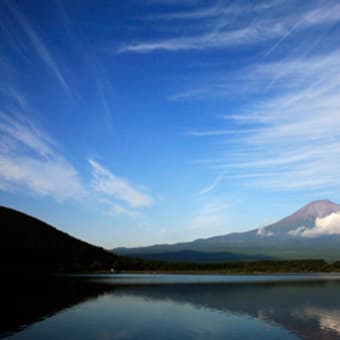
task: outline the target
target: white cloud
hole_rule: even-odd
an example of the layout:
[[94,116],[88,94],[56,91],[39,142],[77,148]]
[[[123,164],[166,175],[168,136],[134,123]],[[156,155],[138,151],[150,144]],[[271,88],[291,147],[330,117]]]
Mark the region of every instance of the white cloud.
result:
[[266,228],[267,227],[260,227],[259,229],[258,227],[257,234],[257,235],[261,236],[268,237],[274,236],[274,233]]
[[122,215],[133,217],[134,217],[140,214],[136,211],[128,209],[118,204],[112,204],[111,208],[110,208],[108,213],[113,216],[115,217],[118,216],[124,216]]
[[200,0],[150,0],[146,2],[145,1],[145,5],[159,4],[168,5],[179,5],[177,4],[184,5],[197,5],[199,1]]
[[222,181],[224,177],[222,176],[224,175],[220,175],[218,176],[217,176],[213,183],[208,186],[204,188],[199,191],[198,195],[204,195],[213,191]]
[[143,207],[152,205],[153,201],[152,197],[145,193],[132,186],[129,182],[113,174],[97,162],[91,159],[88,160],[88,161],[92,168],[92,174],[93,178],[92,183],[92,187],[95,191],[112,197],[118,200],[123,201],[129,205],[133,207]]
[[0,112],[0,131],[2,132],[2,136],[6,136],[10,137],[12,141],[20,142],[21,145],[29,148],[36,153],[41,156],[46,157],[53,155],[53,151],[52,148],[55,143],[50,137],[41,131],[36,128],[28,121],[19,116],[16,118],[12,118],[5,114]]
[[305,25],[313,25],[327,22],[328,23],[335,21],[335,22],[339,20],[340,18],[340,6],[338,3],[337,5],[328,7],[315,9],[308,12],[303,16],[303,18]]
[[96,162],[91,160],[92,174],[92,186],[83,183],[77,170],[71,163],[67,161],[61,152],[57,142],[35,124],[20,113],[20,108],[27,115],[30,109],[23,97],[13,90],[3,92],[19,111],[0,112],[0,190],[10,192],[23,192],[43,196],[48,196],[58,201],[84,199],[93,201],[107,207],[106,212],[113,216],[137,216],[139,212],[125,207],[115,202],[104,202],[105,197],[112,198],[123,201],[133,207],[150,206],[154,200],[148,195],[132,186],[125,180],[115,176]]
[[288,232],[289,235],[294,236],[299,236],[303,235],[303,234],[307,228],[305,226],[301,226],[297,228]]
[[300,312],[299,315],[305,319],[308,318],[314,318],[318,319],[320,326],[321,329],[329,330],[333,330],[334,331],[340,335],[340,314],[338,310],[327,309],[323,308],[306,308],[306,309]]
[[190,230],[198,230],[203,229],[212,230],[216,228],[225,226],[225,212],[228,206],[227,204],[212,200],[212,201],[205,203],[196,213],[193,218],[189,227]]
[[317,218],[315,222],[315,227],[311,229],[305,230],[302,234],[302,236],[307,237],[315,237],[327,235],[331,235],[340,234],[340,212],[336,212],[338,213],[332,213],[329,215],[325,217],[321,218]]
[[178,93],[176,93],[167,97],[168,100],[171,101],[176,101],[185,99],[190,98],[188,99],[195,97],[202,97],[206,92],[205,90],[197,89],[192,89],[190,90]]
[[145,53],[157,50],[173,51],[186,50],[201,50],[209,48],[213,48],[253,43],[271,39],[279,36],[283,34],[283,27],[279,24],[272,23],[272,25],[263,23],[229,31],[217,32],[209,32],[196,36],[172,38],[167,40],[162,40],[154,42],[141,42],[124,46],[118,49],[117,53],[132,52],[140,52]]
[[[243,77],[245,82],[248,78],[252,86],[246,93],[255,94],[262,90],[263,99],[244,108],[237,114],[225,115],[226,126],[237,133],[223,136],[223,127],[217,130],[202,130],[191,135],[198,137],[213,136],[222,138],[216,159],[210,155],[206,165],[219,174],[223,171],[225,179],[239,180],[246,186],[286,191],[309,190],[332,190],[340,185],[340,178],[338,174],[338,164],[340,164],[340,75],[340,49],[331,53],[319,54],[313,57],[299,57],[283,61],[257,65],[248,71],[248,75]],[[200,160],[204,165],[204,159]]]
[[340,235],[340,212],[335,212],[321,218],[316,218],[314,227],[310,228],[306,228],[305,226],[301,226],[289,232],[290,235],[303,237],[310,238],[329,235]]
[[[327,25],[340,21],[340,5],[330,5],[321,7],[311,8],[307,6],[301,13],[292,12],[284,6],[278,6],[283,1],[272,1],[274,2],[255,5],[240,5],[204,7],[194,11],[174,13],[165,16],[161,15],[153,18],[162,20],[177,19],[187,20],[200,19],[190,25],[197,25],[197,30],[201,29],[201,33],[196,35],[180,36],[162,39],[157,41],[142,41],[135,43],[130,43],[120,47],[117,51],[119,53],[131,52],[140,53],[146,53],[159,50],[170,51],[193,50],[199,50],[248,44],[253,44],[274,39],[279,39],[267,54],[271,53],[280,43],[295,31],[301,30],[318,25]],[[256,18],[256,12],[261,12],[261,19],[253,20],[249,21],[249,17],[253,18],[248,12],[253,12]],[[205,21],[214,17],[214,24],[208,24],[206,29],[202,31]],[[270,17],[264,10],[276,7],[276,11],[272,11]],[[233,15],[236,19],[230,20]]]
[[[66,200],[76,200],[93,197],[98,203],[104,203],[108,208],[109,214],[113,216],[137,216],[139,212],[127,208],[115,202],[104,202],[105,197],[113,198],[126,203],[132,207],[139,207],[150,206],[153,202],[152,197],[133,186],[125,180],[116,176],[93,160],[89,160],[92,170],[92,179],[91,188],[83,184],[76,169],[69,163],[57,149],[57,143],[47,134],[33,125],[30,121],[19,115],[15,117],[0,113],[0,190],[14,192],[25,192],[42,196],[49,196],[59,201]],[[88,195],[92,192],[101,194],[102,196]]]
[[76,170],[67,162],[63,158],[37,159],[32,157],[20,156],[8,155],[0,155],[0,186],[8,190],[5,191],[27,191],[44,196],[50,196],[58,200],[62,200],[69,199],[76,200],[84,197],[85,191],[80,181]]
[[189,131],[188,134],[189,135],[197,137],[207,137],[212,136],[212,137],[216,136],[231,135],[238,135],[244,133],[252,132],[252,130],[247,131],[231,130],[200,130],[202,131],[195,130],[191,130],[193,131]]
[[187,19],[196,19],[200,20],[205,18],[216,17],[222,17],[226,16],[237,15],[249,12],[254,12],[263,11],[279,5],[284,0],[276,0],[272,1],[267,1],[264,3],[246,5],[238,3],[233,3],[230,5],[225,6],[219,1],[213,6],[197,8],[197,5],[194,10],[169,13],[165,15],[162,14],[157,17],[159,18],[168,20]]
[[57,152],[53,140],[45,133],[33,126],[33,124],[24,118],[16,119],[2,113],[0,115],[0,130],[2,133],[0,140],[0,189],[7,191],[23,191],[45,196],[50,196],[57,200],[74,199],[78,199],[82,198],[86,195],[86,191],[80,180],[76,169]]
[[36,51],[42,60],[54,75],[57,79],[68,95],[70,95],[71,91],[59,67],[49,51],[41,39],[38,35],[33,29],[27,20],[24,16],[16,7],[13,3],[8,2],[7,6],[11,13],[22,28],[25,33],[30,40]]

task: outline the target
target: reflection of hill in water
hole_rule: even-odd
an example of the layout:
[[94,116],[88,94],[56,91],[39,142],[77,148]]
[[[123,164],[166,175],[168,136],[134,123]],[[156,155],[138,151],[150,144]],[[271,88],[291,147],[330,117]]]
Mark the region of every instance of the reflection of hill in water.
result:
[[331,339],[340,338],[340,302],[338,298],[340,291],[340,283],[335,282],[273,283],[241,284],[206,284],[158,285],[116,286],[105,283],[93,282],[78,278],[66,279],[56,278],[48,280],[23,280],[21,278],[16,281],[7,281],[3,290],[1,299],[4,312],[0,322],[0,336],[11,334],[37,321],[57,313],[63,309],[77,305],[106,293],[115,296],[136,297],[150,302],[168,300],[178,304],[190,304],[197,308],[205,308],[219,311],[227,314],[232,313],[247,315],[280,325],[303,338],[314,339]]
[[278,283],[262,284],[194,285],[180,285],[176,286],[162,285],[156,287],[150,286],[121,287],[115,290],[113,294],[120,294],[138,296],[142,298],[154,300],[170,300],[177,303],[190,303],[196,307],[212,309],[228,313],[246,314],[272,323],[276,323],[293,332],[302,338],[315,339],[340,339],[340,301],[337,297],[340,293],[340,283],[334,282],[310,282],[306,283]]
[[35,322],[57,313],[62,310],[92,298],[99,296],[105,292],[105,287],[101,285],[95,285],[83,280],[75,279],[49,278],[28,278],[19,277],[15,278],[2,278],[2,289],[0,295],[1,300],[2,316],[0,319],[0,337],[2,337],[16,332]]

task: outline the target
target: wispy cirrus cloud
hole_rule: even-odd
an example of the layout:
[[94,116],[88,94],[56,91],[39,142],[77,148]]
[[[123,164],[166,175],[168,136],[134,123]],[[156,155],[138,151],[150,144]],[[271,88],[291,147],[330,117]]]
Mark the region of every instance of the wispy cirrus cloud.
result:
[[[2,82],[0,90],[1,97],[0,120],[0,190],[5,192],[22,193],[44,197],[49,197],[59,202],[66,201],[91,202],[110,215],[116,217],[120,216],[139,217],[140,212],[134,209],[151,205],[154,201],[150,196],[135,188],[126,181],[114,175],[94,161],[90,162],[90,170],[93,177],[91,183],[85,182],[83,178],[84,173],[88,172],[89,168],[81,169],[75,167],[66,157],[61,146],[43,129],[37,126],[29,117],[32,113],[32,109],[27,100],[13,85]],[[116,200],[126,202],[128,207],[117,203]]]
[[170,20],[187,19],[200,20],[205,18],[218,17],[228,16],[240,14],[242,13],[264,11],[277,6],[283,3],[283,0],[275,0],[273,1],[268,1],[256,3],[255,2],[246,4],[234,3],[225,4],[221,1],[217,1],[214,5],[210,6],[201,7],[189,10],[173,12],[174,13],[161,14],[157,16],[154,16],[154,18],[158,17],[163,19]]
[[13,2],[5,1],[4,3],[23,31],[31,43],[34,47],[37,53],[50,71],[56,78],[67,94],[71,96],[71,90],[58,64],[45,44],[38,34],[32,27],[27,19],[21,11],[17,8]]
[[[115,176],[108,170],[93,160],[88,160],[91,167],[92,181],[89,185],[83,182],[78,171],[58,150],[57,143],[47,134],[21,115],[10,115],[0,112],[0,190],[10,192],[23,192],[40,196],[48,196],[58,201],[71,200],[93,200],[102,205],[107,213],[113,216],[123,216],[136,217],[140,213],[135,209],[152,205],[154,201],[151,196],[133,186],[126,180]],[[125,202],[129,207],[116,203],[116,201]]]
[[126,203],[132,207],[144,207],[152,205],[153,199],[151,196],[140,190],[135,187],[126,180],[115,175],[101,165],[97,162],[91,159],[87,160],[91,166],[92,170],[92,188],[97,192],[106,195],[115,199]]
[[139,215],[139,212],[135,210],[129,209],[121,205],[117,204],[112,204],[107,212],[111,215],[115,217],[118,216],[124,216],[135,217]]
[[1,112],[0,117],[0,129],[1,133],[0,144],[0,186],[3,190],[15,192],[30,192],[42,196],[48,196],[60,201],[68,199],[78,200],[86,196],[86,190],[80,179],[77,171],[57,150],[54,141],[47,135],[23,117],[19,118],[14,118]]
[[191,223],[188,228],[192,230],[208,229],[209,232],[214,229],[222,227],[225,227],[226,220],[225,215],[225,211],[228,205],[215,200],[210,201],[205,203],[196,213],[193,217]]
[[184,5],[182,4],[189,5],[196,5],[201,1],[199,0],[150,0],[146,3],[151,5],[156,4],[173,5],[177,5],[179,4]]
[[[231,134],[224,137],[219,130],[202,131],[198,134],[190,134],[199,137],[213,136],[224,139],[215,161],[211,157],[207,165],[219,173],[223,172],[225,180],[231,179],[237,180],[246,185],[277,190],[310,190],[333,189],[340,187],[340,180],[337,174],[340,161],[340,102],[339,98],[340,84],[340,50],[329,53],[258,65],[253,70],[250,77],[258,79],[257,85],[269,94],[260,101],[256,101],[250,104],[240,113],[236,115],[225,115],[227,126],[232,125],[239,133],[235,135]],[[266,83],[270,83],[270,88],[264,87]]]
[[230,136],[234,135],[247,134],[251,132],[254,132],[254,129],[242,130],[233,130],[229,129],[221,130],[216,130],[210,129],[212,130],[191,130],[186,133],[189,135],[199,137],[206,137],[213,136],[211,137],[220,136]]
[[51,158],[44,161],[30,157],[22,156],[11,156],[7,155],[0,155],[0,178],[1,186],[9,191],[27,191],[43,196],[49,196],[54,198],[60,202],[67,199],[78,200],[84,197],[85,191],[81,183],[76,170],[66,161],[62,158]]
[[198,97],[203,95],[207,93],[207,91],[203,89],[191,89],[193,90],[183,91],[185,92],[176,93],[167,97],[168,100],[171,101],[175,101],[182,100],[188,98]]
[[130,44],[123,46],[116,51],[119,53],[129,52],[144,53],[151,52],[157,50],[173,51],[188,50],[201,50],[209,48],[214,48],[237,45],[248,43],[254,43],[274,38],[280,36],[284,32],[281,24],[273,23],[271,26],[266,23],[258,23],[255,25],[229,31],[215,32],[208,32],[198,36],[180,37],[151,42],[142,42],[134,44]]
[[204,195],[209,193],[213,191],[214,189],[218,187],[218,186],[223,180],[224,176],[221,174],[222,175],[218,175],[213,182],[209,185],[200,190],[198,194],[200,195]]
[[[340,21],[340,5],[333,2],[325,6],[319,6],[312,1],[311,6],[305,6],[301,9],[301,13],[297,13],[286,6],[284,6],[282,1],[273,1],[268,3],[264,3],[222,6],[218,4],[212,7],[205,7],[192,11],[180,12],[159,16],[157,20],[172,20],[179,19],[184,20],[201,19],[196,22],[199,28],[204,27],[204,23],[203,19],[210,20],[205,30],[201,30],[200,34],[192,35],[183,35],[151,41],[143,41],[128,43],[119,47],[116,51],[118,53],[147,53],[159,50],[168,51],[199,50],[253,44],[277,39],[278,40],[274,45],[274,49],[284,39],[293,32],[320,25],[328,25]],[[261,19],[252,20],[252,16],[257,12],[261,12]],[[215,21],[211,22],[212,17]],[[271,11],[265,12],[270,9]]]
[[10,138],[12,142],[15,141],[19,143],[23,146],[26,146],[31,149],[40,156],[45,157],[52,156],[54,152],[53,149],[55,143],[49,136],[38,129],[23,117],[19,115],[15,118],[0,112],[0,130],[3,134],[3,138]]

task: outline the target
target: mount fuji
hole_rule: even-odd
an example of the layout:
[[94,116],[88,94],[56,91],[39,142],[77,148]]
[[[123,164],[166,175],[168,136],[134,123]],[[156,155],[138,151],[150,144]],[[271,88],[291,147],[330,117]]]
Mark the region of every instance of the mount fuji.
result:
[[297,259],[316,258],[330,261],[340,259],[340,205],[328,200],[318,200],[310,203],[288,216],[272,224],[245,232],[234,233],[202,239],[198,239],[190,242],[171,244],[162,244],[137,248],[117,248],[112,251],[116,253],[133,257],[171,261],[217,262],[224,261],[247,261],[263,259]]

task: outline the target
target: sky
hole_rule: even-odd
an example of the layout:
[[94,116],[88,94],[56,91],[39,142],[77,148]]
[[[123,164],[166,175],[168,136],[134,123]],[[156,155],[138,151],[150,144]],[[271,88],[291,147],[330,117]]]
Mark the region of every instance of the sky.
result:
[[35,216],[76,237],[107,248],[177,242],[247,230],[267,225],[293,212],[311,201],[326,198],[340,203],[340,2],[330,0],[288,0],[230,1],[177,0],[77,1],[0,0],[0,204]]

